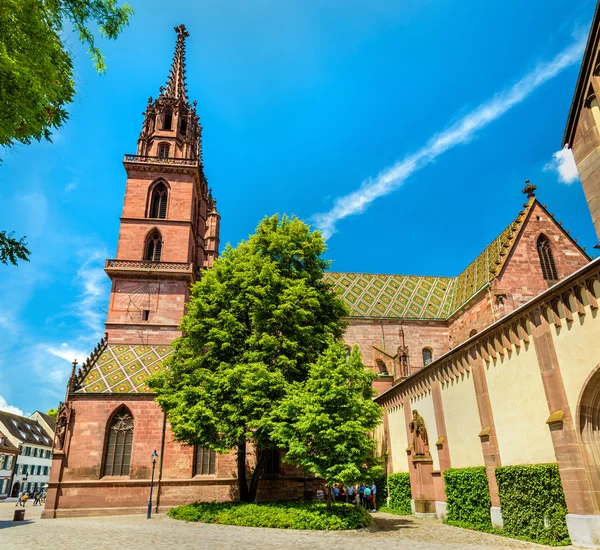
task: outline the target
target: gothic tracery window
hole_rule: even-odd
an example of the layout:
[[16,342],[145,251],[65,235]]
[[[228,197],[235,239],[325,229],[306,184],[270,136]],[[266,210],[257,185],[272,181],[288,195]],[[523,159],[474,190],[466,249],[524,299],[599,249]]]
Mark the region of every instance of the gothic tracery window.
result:
[[108,427],[108,435],[105,453],[103,475],[106,476],[122,476],[129,475],[132,449],[132,444],[134,425],[133,417],[128,409],[123,405],[112,417]]
[[164,115],[163,124],[163,129],[166,130],[171,130],[172,128],[172,120],[173,116],[171,111],[167,111]]
[[155,230],[151,232],[147,239],[146,248],[145,260],[149,261],[158,262],[161,260],[162,248],[162,237],[159,231],[155,229]]
[[551,248],[549,239],[543,234],[539,236],[537,243],[537,250],[542,271],[543,278],[547,281],[556,281],[559,279]]
[[165,219],[166,217],[168,193],[167,187],[164,183],[160,182],[154,188],[152,192],[150,207],[150,218],[156,218]]
[[429,348],[423,348],[422,354],[423,356],[423,365],[425,366],[429,365],[432,361],[432,350]]
[[195,460],[194,475],[214,475],[216,472],[216,452],[205,447],[195,446]]

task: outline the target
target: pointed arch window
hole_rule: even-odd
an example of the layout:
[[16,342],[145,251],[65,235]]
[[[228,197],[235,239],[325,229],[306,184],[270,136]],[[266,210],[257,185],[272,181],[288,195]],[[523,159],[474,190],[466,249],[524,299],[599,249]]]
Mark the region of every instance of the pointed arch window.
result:
[[549,240],[546,236],[542,234],[539,237],[537,241],[537,250],[542,271],[543,278],[547,281],[555,282],[559,279]]
[[171,111],[167,111],[164,115],[163,124],[163,130],[171,130],[172,128],[172,122],[173,116]]
[[429,365],[432,361],[432,350],[429,348],[423,348],[422,354],[423,358],[423,365],[425,366]]
[[150,218],[155,218],[166,219],[168,192],[166,185],[162,182],[159,182],[152,191],[150,207]]
[[162,248],[163,244],[161,235],[159,231],[155,229],[150,234],[147,239],[146,248],[145,260],[149,261],[158,262],[161,260]]
[[134,425],[134,419],[127,407],[123,406],[112,416],[108,426],[107,443],[105,452],[103,476],[122,476],[129,475],[132,449],[132,445]]
[[170,145],[167,143],[160,143],[158,149],[158,157],[161,158],[168,158],[169,156],[170,149]]

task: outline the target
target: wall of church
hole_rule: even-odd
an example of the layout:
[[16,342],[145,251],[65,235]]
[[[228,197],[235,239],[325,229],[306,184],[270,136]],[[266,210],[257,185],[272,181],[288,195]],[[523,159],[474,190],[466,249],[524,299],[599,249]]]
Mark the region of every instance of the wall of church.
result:
[[492,299],[486,287],[468,304],[464,310],[457,314],[451,321],[449,325],[449,341],[451,347],[455,347],[469,338],[473,330],[478,332],[493,323],[496,319],[492,303]]
[[[561,314],[561,327],[556,327],[553,323],[550,328],[556,351],[558,361],[561,366],[561,373],[569,406],[573,417],[577,418],[580,396],[587,379],[600,365],[600,357],[598,351],[598,345],[590,345],[591,342],[600,343],[600,319],[598,319],[598,309],[592,309],[584,292],[584,316],[574,315],[572,322],[567,322],[564,316],[564,310]],[[594,291],[596,295],[600,295],[600,283],[595,280]]]
[[517,241],[513,247],[495,287],[494,293],[506,293],[508,297],[504,301],[504,306],[500,306],[500,317],[522,305],[548,288],[548,284],[543,277],[537,250],[537,240],[542,233],[550,240],[552,253],[560,279],[563,279],[589,262],[585,256],[566,234],[563,229],[537,202],[533,207],[522,231]]
[[533,344],[525,344],[484,364],[484,368],[493,412],[502,465],[532,464],[552,462],[556,461],[552,440],[546,421],[549,415],[548,406],[535,350]]
[[[431,391],[429,391],[410,399],[411,406],[411,410],[417,410],[419,415],[423,417],[427,431],[429,447],[429,451],[433,460],[433,470],[440,470],[440,464],[437,448],[435,444],[439,437],[435,417],[434,403]],[[412,439],[411,435],[407,434],[410,442]]]
[[478,410],[474,384],[471,372],[465,372],[460,376],[441,384],[441,390],[443,409],[447,433],[445,434],[450,452],[451,467],[460,468],[471,466],[483,466],[484,462],[480,441],[478,435],[481,430],[481,425]]
[[409,443],[407,435],[407,431],[404,408],[402,404],[398,404],[388,411],[388,423],[389,435],[392,459],[392,473],[409,472],[407,450]]
[[192,213],[192,204],[195,199],[194,176],[190,174],[168,173],[161,175],[157,173],[138,171],[129,167],[122,214],[122,218],[146,218],[149,206],[150,192],[153,183],[159,179],[167,181],[169,189],[167,208],[167,219],[172,220],[191,221]]
[[411,370],[419,370],[423,365],[423,359],[422,352],[423,348],[428,347],[432,349],[434,359],[440,356],[448,350],[448,329],[443,322],[412,321],[388,319],[380,320],[356,318],[351,318],[347,329],[344,335],[344,341],[348,346],[358,345],[365,365],[376,370],[373,346],[384,348],[392,356],[396,354],[401,342],[399,331],[401,326],[404,332],[404,340],[409,349]]

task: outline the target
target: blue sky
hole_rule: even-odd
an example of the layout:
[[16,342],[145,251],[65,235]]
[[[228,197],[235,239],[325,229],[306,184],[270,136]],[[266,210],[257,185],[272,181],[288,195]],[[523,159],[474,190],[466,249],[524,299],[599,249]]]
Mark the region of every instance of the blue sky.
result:
[[76,59],[77,99],[70,109],[71,120],[55,134],[55,141],[1,151],[2,213],[0,227],[27,236],[32,252],[31,263],[14,268],[0,266],[0,408],[14,407],[26,412],[55,406],[62,397],[72,358],[84,359],[102,334],[109,286],[102,269],[106,257],[114,257],[125,183],[122,154],[134,153],[146,102],[166,81],[175,43],[174,26],[184,22],[190,33],[187,43],[188,91],[197,101],[203,127],[205,169],[222,213],[221,241],[235,243],[250,234],[261,217],[275,212],[293,214],[318,224],[330,235],[328,255],[337,271],[455,276],[515,217],[524,199],[520,192],[526,178],[538,185],[538,197],[590,252],[596,239],[579,180],[573,177],[567,154],[556,160],[579,67],[580,52],[596,5],[592,0],[483,2],[473,0],[365,1],[171,1],[166,11],[163,2],[132,0],[136,15],[117,42],[99,42],[109,69],[100,78],[74,36],[66,37]]

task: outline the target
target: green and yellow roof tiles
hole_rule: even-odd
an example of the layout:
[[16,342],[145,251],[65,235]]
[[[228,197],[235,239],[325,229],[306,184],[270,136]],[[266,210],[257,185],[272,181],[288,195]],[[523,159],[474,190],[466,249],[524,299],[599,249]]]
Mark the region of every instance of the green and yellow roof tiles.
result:
[[163,369],[164,359],[174,351],[167,345],[121,345],[108,344],[96,361],[91,364],[87,372],[83,372],[76,393],[146,393],[151,391],[147,384],[147,379],[153,374]]
[[332,272],[326,274],[326,278],[349,308],[351,317],[379,317],[384,318],[395,317],[425,319],[435,319],[446,318],[450,312],[453,287],[453,279],[444,277],[425,277],[401,275],[367,274]]
[[326,278],[334,287],[350,311],[350,317],[365,317],[431,319],[447,319],[454,312],[465,304],[499,273],[534,202],[533,197],[516,219],[503,231],[457,277],[445,277],[390,275],[332,272],[327,274]]

